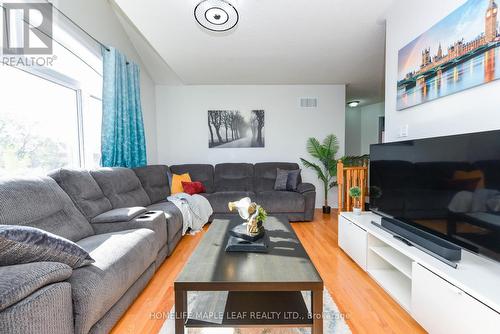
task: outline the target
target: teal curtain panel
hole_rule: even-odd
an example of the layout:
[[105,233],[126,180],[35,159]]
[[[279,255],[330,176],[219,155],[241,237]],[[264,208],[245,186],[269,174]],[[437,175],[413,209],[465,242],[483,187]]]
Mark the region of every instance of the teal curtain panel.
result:
[[124,55],[114,48],[110,47],[109,51],[103,48],[103,105],[101,147],[101,166],[106,167],[126,167],[131,168],[147,165],[146,146],[140,95],[140,69],[138,65],[127,59]]

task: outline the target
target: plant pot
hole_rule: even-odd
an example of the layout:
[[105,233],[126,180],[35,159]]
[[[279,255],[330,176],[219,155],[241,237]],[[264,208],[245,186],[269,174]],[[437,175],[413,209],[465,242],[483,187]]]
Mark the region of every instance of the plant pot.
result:
[[354,206],[353,211],[356,215],[361,215],[362,211],[360,207],[355,207]]
[[331,207],[329,206],[324,206],[322,207],[323,213],[324,214],[330,214],[331,212]]

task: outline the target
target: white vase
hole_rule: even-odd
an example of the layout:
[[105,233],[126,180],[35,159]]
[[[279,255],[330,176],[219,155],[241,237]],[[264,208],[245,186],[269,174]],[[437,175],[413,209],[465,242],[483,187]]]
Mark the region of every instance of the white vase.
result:
[[354,206],[353,211],[356,215],[361,215],[362,211],[361,208],[357,207],[355,207]]

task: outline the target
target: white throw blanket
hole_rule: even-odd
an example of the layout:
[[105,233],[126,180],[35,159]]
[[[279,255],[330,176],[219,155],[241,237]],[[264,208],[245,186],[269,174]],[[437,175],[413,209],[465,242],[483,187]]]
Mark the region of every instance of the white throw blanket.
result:
[[203,196],[196,194],[191,196],[191,195],[184,193],[178,193],[167,198],[167,200],[171,202],[178,207],[182,214],[183,218],[183,236],[190,227],[192,234],[199,232],[208,221],[209,217],[213,214],[213,210],[208,200]]

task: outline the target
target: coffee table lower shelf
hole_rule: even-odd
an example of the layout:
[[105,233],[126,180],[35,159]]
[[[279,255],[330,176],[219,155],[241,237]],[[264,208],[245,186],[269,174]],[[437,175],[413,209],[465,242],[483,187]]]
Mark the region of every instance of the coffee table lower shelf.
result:
[[188,310],[188,318],[185,324],[186,327],[196,328],[213,327],[312,327],[313,323],[301,291],[266,291],[252,292],[246,291],[242,292],[238,291],[205,291],[197,293],[195,305]]

